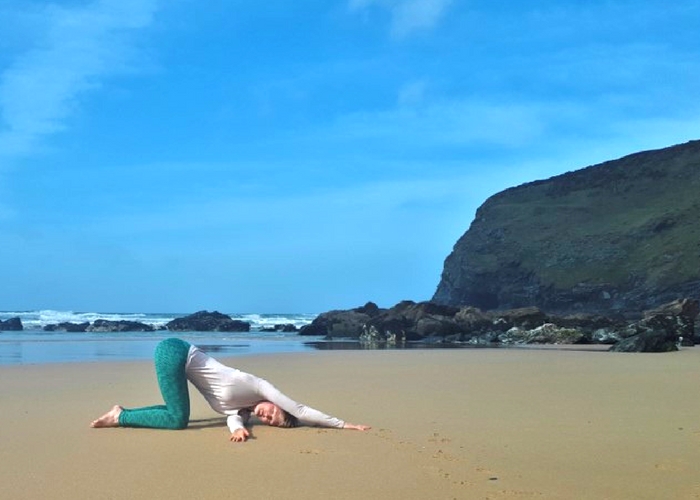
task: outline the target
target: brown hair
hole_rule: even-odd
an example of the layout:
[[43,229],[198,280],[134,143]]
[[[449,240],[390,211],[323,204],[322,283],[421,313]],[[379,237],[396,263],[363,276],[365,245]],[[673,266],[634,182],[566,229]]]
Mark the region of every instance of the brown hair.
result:
[[281,413],[281,422],[278,427],[291,428],[296,427],[300,424],[297,418],[284,410],[280,409]]

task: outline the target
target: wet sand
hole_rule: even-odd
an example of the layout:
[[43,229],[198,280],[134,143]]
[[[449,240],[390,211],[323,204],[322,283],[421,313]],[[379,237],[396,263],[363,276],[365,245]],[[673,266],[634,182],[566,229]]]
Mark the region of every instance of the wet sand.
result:
[[151,363],[90,363],[0,367],[0,498],[22,499],[278,498],[282,499],[361,498],[416,499],[700,499],[700,349],[690,348],[671,354],[620,354],[566,350],[483,349],[404,351],[332,351],[227,359],[226,363],[267,378],[293,398],[348,421],[373,425],[369,432],[311,428],[283,429],[256,426],[248,443],[230,443],[223,418],[210,409],[196,391],[192,390],[192,421],[189,430],[91,429],[87,424],[117,402],[131,407],[161,402]]

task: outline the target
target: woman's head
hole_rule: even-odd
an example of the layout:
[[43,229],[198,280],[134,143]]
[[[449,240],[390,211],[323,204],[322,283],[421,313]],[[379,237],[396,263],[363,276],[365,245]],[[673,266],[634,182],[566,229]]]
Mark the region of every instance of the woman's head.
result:
[[281,427],[295,427],[299,424],[297,418],[293,416],[276,405],[268,401],[264,401],[259,403],[253,408],[253,412],[257,418],[267,425]]

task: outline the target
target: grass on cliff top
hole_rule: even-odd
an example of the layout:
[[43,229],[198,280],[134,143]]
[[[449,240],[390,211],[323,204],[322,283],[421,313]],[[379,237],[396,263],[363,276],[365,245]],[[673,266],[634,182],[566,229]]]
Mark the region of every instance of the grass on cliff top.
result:
[[665,162],[636,162],[625,159],[607,166],[595,167],[545,181],[525,185],[503,192],[489,200],[480,210],[474,227],[478,230],[480,217],[491,231],[497,229],[498,251],[470,252],[470,260],[492,269],[518,261],[521,269],[534,271],[542,281],[561,288],[570,287],[580,282],[622,284],[643,276],[646,282],[658,286],[700,278],[700,203],[696,202],[700,188],[700,152],[681,161],[672,157]]

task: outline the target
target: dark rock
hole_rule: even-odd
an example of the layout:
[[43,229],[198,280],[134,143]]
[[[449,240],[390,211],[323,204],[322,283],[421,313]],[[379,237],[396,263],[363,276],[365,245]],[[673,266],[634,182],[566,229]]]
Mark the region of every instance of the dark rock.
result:
[[300,335],[322,335],[331,338],[341,337],[342,338],[358,338],[365,323],[370,319],[369,315],[358,312],[355,310],[348,310],[344,311],[332,311],[319,315],[312,323],[301,328]]
[[551,323],[547,323],[531,329],[526,329],[517,327],[513,327],[503,334],[499,336],[499,341],[505,344],[576,344],[585,343],[586,337],[584,333],[574,328],[563,328]]
[[455,322],[459,325],[462,330],[475,332],[482,331],[492,326],[494,321],[492,316],[475,307],[468,306],[460,308],[454,317]]
[[301,334],[353,338],[369,344],[397,343],[407,341],[420,341],[428,343],[457,342],[478,345],[509,344],[613,344],[616,351],[658,352],[677,349],[677,345],[694,326],[693,322],[700,308],[694,300],[673,301],[645,314],[643,318],[632,323],[618,316],[611,317],[587,314],[561,316],[549,315],[538,308],[531,307],[500,311],[483,311],[474,307],[459,308],[426,302],[403,301],[388,309],[380,309],[372,316],[358,312],[359,308],[345,311],[333,311],[319,315],[313,323],[301,329]]
[[[341,311],[331,311],[320,315],[309,325],[302,328],[300,333],[304,335],[324,335],[330,338],[337,337],[354,338],[370,343],[412,341],[492,343],[498,341],[498,336],[514,327],[530,329],[538,327],[547,322],[548,316],[536,308],[524,308],[496,313],[485,313],[477,308],[469,307],[458,308],[453,306],[428,302],[417,302],[405,300],[388,309],[371,308],[371,316],[362,312],[367,307]],[[556,341],[562,341],[563,332]]]
[[460,308],[453,318],[458,327],[459,335],[448,337],[453,341],[461,341],[479,345],[497,342],[498,335],[507,329],[506,325],[491,314],[483,311],[477,308],[468,306]]
[[344,314],[336,314],[328,326],[327,336],[331,338],[338,337],[357,337],[362,327],[370,317],[368,315],[354,311],[350,311]]
[[549,321],[560,327],[577,330],[583,336],[575,343],[606,344],[611,345],[621,340],[620,329],[627,327],[628,321],[618,317],[610,317],[580,313],[579,314],[569,315],[561,317],[555,316],[550,316]]
[[297,331],[297,327],[293,324],[276,324],[271,327],[265,327],[260,330],[266,332],[293,332]]
[[613,317],[622,315],[636,320],[643,311],[683,297],[700,298],[700,272],[697,265],[697,236],[700,226],[696,179],[700,179],[700,140],[659,150],[639,153],[573,172],[507,189],[489,198],[479,209],[468,230],[457,242],[447,259],[433,301],[454,306],[471,306],[490,311],[535,306],[550,314],[565,315],[583,312]]
[[694,321],[700,312],[700,304],[697,300],[685,298],[683,299],[678,299],[660,306],[654,309],[649,310],[644,313],[645,316],[651,316],[659,314],[672,315],[684,317]]
[[382,311],[370,319],[362,330],[360,339],[364,341],[370,340],[374,342],[385,340],[393,342],[411,340],[419,340],[429,337],[435,337],[442,338],[459,333],[460,329],[454,318],[459,311],[457,307],[449,306],[427,302],[402,301],[392,308]]
[[355,311],[359,313],[368,315],[369,317],[373,317],[380,313],[381,309],[375,303],[371,302],[367,302],[365,305],[355,309]]
[[614,352],[666,352],[677,351],[681,342],[686,326],[681,317],[670,314],[647,314],[643,319],[628,326],[626,331],[622,332],[622,340],[613,345],[610,350]]
[[19,317],[15,317],[2,321],[0,319],[0,331],[23,331],[23,325]]
[[584,331],[591,332],[602,329],[616,328],[628,324],[624,319],[606,316],[578,313],[580,314],[561,316],[550,316],[550,321],[562,327],[567,327],[580,329]]
[[597,344],[602,344],[613,345],[622,340],[622,337],[618,331],[614,329],[606,328],[601,328],[594,330],[591,334],[590,339],[590,343]]
[[372,318],[380,314],[385,311],[372,302],[368,302],[363,306],[348,310],[335,310],[323,313],[318,316],[309,324],[302,327],[299,331],[300,335],[317,336],[325,336],[329,338],[353,338],[357,339],[362,333],[364,325]]
[[449,318],[434,316],[426,316],[418,319],[415,324],[415,332],[418,337],[422,339],[432,337],[444,338],[448,336],[454,335],[460,332],[460,327],[455,321]]
[[659,315],[670,316],[674,316],[678,325],[678,332],[681,339],[681,345],[688,346],[696,345],[697,341],[695,331],[695,321],[700,311],[700,304],[698,300],[688,299],[680,299],[676,300],[644,313],[645,317],[649,317]]
[[653,331],[646,331],[621,340],[613,345],[610,349],[611,352],[669,352],[678,350],[677,342],[672,339],[667,337],[665,334]]
[[84,330],[87,332],[97,332],[101,333],[110,332],[134,332],[138,331],[145,332],[151,332],[155,330],[151,325],[133,321],[123,320],[114,321],[101,319],[97,319]]
[[229,316],[216,311],[211,312],[205,311],[200,311],[190,315],[172,320],[166,324],[167,329],[171,331],[207,331],[230,332],[243,332],[250,331],[250,323],[238,320],[234,320]]
[[74,333],[75,332],[80,333],[85,332],[90,325],[89,322],[78,323],[66,322],[62,322],[57,324],[49,324],[44,326],[43,329],[45,331],[62,331]]
[[359,339],[364,342],[384,342],[388,341],[394,343],[409,340],[418,340],[419,338],[415,331],[415,324],[403,316],[391,314],[387,314],[373,319],[371,322],[365,324],[361,330]]
[[404,301],[392,309],[396,312],[400,312],[401,314],[409,319],[417,321],[422,318],[431,317],[452,318],[459,312],[460,308],[458,307],[435,303],[427,301],[416,303],[408,301]]
[[331,312],[327,312],[319,315],[309,324],[302,326],[299,331],[299,334],[305,336],[323,336],[327,335],[329,322],[328,315]]
[[503,311],[498,313],[494,313],[510,327],[516,327],[524,329],[530,329],[535,328],[544,324],[549,320],[548,316],[537,307],[526,307]]

